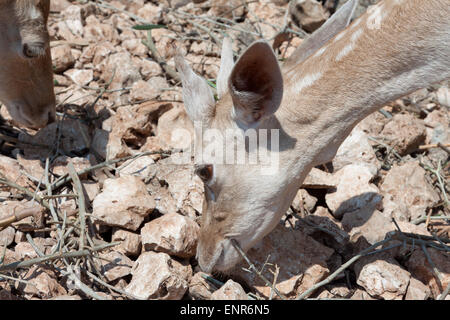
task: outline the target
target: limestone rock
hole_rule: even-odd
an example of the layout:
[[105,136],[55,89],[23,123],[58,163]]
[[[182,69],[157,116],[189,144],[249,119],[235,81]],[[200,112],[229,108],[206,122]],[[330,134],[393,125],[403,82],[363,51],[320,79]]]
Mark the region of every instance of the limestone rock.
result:
[[245,292],[241,285],[237,283],[230,279],[219,289],[212,294],[211,296],[211,300],[248,300],[247,294]]
[[433,298],[435,299],[443,292],[450,282],[450,261],[448,253],[442,252],[432,248],[427,248],[427,251],[431,259],[439,272],[442,279],[438,280],[424,253],[421,249],[416,248],[411,255],[406,264],[407,268],[415,278],[428,286],[431,290]]
[[334,171],[338,171],[348,164],[363,164],[368,166],[375,175],[377,171],[381,167],[374,150],[370,144],[367,135],[360,128],[356,127],[351,133],[344,141],[339,148],[332,162]]
[[117,228],[113,228],[112,241],[114,242],[119,241],[122,243],[118,246],[114,248],[121,252],[128,256],[136,256],[140,253],[141,249],[141,240],[140,235],[129,231]]
[[374,205],[381,201],[378,188],[370,182],[373,177],[373,174],[367,166],[357,164],[344,166],[345,167],[334,174],[338,184],[335,192],[329,193],[326,196],[326,203],[336,218],[340,218],[344,213],[357,210],[365,207],[369,205]]
[[145,185],[138,177],[130,176],[125,176],[115,179],[106,179],[104,183],[104,190],[93,200],[93,215],[100,223],[112,226],[122,227],[129,230],[136,231],[143,222],[145,217],[151,213],[155,207],[154,199],[148,193]]
[[181,263],[170,258],[166,253],[143,252],[135,263],[131,272],[133,276],[131,281],[125,289],[126,292],[143,299],[176,300],[182,298],[188,289],[188,282],[192,272],[190,265],[186,263]]
[[385,259],[370,259],[370,262],[365,259],[361,260],[364,262],[357,262],[355,266],[355,271],[357,275],[357,283],[361,286],[373,297],[379,297],[388,300],[401,300],[406,293],[411,276],[409,272],[403,269],[393,258]]
[[75,63],[75,59],[72,54],[71,49],[72,48],[68,45],[67,44],[63,45],[57,46],[51,49],[52,60],[53,64],[53,68],[54,72],[59,73],[63,72],[72,67]]
[[[327,260],[333,255],[334,251],[318,242],[301,231],[287,228],[280,224],[259,243],[248,251],[247,255],[259,270],[265,262],[275,265],[280,267],[276,288],[284,295],[290,297],[296,296],[300,293],[306,290],[316,283],[324,279],[330,272],[327,265]],[[254,287],[258,293],[266,297],[270,296],[271,288],[266,286],[255,274],[243,271],[240,267],[248,267],[247,263],[241,262],[236,275],[243,279],[250,286]],[[273,274],[267,269],[271,268],[266,266],[263,273],[268,280],[273,279]]]
[[388,144],[396,150],[401,155],[406,155],[416,150],[420,145],[424,144],[426,137],[426,129],[423,120],[415,118],[415,117],[409,114],[396,114],[384,127],[380,135],[384,138],[388,140]]
[[189,283],[189,295],[197,300],[210,300],[212,293],[216,291],[218,288],[210,282],[204,278],[207,274],[202,272],[198,272],[194,274]]
[[418,161],[411,161],[401,165],[394,165],[388,172],[380,186],[380,189],[384,197],[383,201],[384,211],[388,208],[390,213],[403,212],[407,216],[399,217],[405,221],[414,220],[426,214],[426,208],[432,206],[439,201],[439,197],[427,180],[425,176],[426,172],[420,165]]
[[170,213],[162,216],[147,223],[141,230],[142,243],[145,250],[150,251],[164,252],[171,255],[183,258],[189,258],[195,255],[199,231],[199,226],[189,218],[176,213]]

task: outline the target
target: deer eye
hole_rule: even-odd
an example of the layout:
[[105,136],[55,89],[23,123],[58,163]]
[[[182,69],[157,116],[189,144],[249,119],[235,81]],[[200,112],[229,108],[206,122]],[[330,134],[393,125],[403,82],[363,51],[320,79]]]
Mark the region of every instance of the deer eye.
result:
[[213,166],[211,165],[199,165],[201,166],[197,166],[195,170],[195,174],[199,176],[203,181],[203,182],[207,182],[211,180],[213,175]]
[[25,43],[23,46],[22,50],[25,57],[30,59],[35,58],[43,54],[44,52],[44,44],[32,45]]

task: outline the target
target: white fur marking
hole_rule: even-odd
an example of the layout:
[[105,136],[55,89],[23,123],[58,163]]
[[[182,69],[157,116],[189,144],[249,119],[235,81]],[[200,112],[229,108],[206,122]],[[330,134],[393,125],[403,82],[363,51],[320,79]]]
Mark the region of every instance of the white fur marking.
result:
[[317,72],[319,73],[315,73],[307,75],[298,81],[296,85],[295,84],[294,89],[297,94],[299,93],[305,88],[312,86],[314,82],[315,82],[322,77],[322,72]]
[[335,37],[334,42],[336,42],[343,38],[345,35],[347,31],[348,30],[344,30]]
[[370,30],[379,29],[381,28],[381,24],[385,16],[385,12],[383,10],[383,4],[381,3],[370,8],[370,14],[367,21],[367,26]]
[[354,42],[355,42],[361,37],[363,33],[363,29],[358,29],[351,37],[351,41]]
[[318,57],[320,56],[326,51],[326,47],[323,47],[317,51],[314,55],[314,57]]
[[343,48],[336,57],[336,61],[340,61],[341,60],[351,52],[354,48],[354,43],[352,42]]
[[38,10],[37,7],[34,6],[30,6],[28,12],[28,17],[32,20],[38,19],[42,17],[42,15],[41,11]]
[[351,26],[352,29],[356,27],[361,23],[362,19],[359,19],[355,21]]

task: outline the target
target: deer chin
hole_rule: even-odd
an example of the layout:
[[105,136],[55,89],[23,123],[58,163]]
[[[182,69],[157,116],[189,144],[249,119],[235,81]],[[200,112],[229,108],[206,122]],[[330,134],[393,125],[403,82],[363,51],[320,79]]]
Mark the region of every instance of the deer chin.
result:
[[213,271],[226,272],[233,268],[241,260],[241,256],[232,244],[231,239],[224,239],[217,245],[213,256],[210,258],[205,257],[201,250],[201,244],[199,244],[197,257],[200,267],[204,272],[209,273]]

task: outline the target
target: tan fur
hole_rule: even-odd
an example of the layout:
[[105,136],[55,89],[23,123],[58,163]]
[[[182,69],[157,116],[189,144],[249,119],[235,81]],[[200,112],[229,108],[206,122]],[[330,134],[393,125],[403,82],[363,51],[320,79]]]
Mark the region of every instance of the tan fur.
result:
[[[297,64],[290,60],[288,67],[283,68],[284,92],[282,101],[276,113],[258,124],[258,129],[280,129],[280,147],[277,153],[280,159],[280,169],[276,175],[261,175],[259,165],[232,165],[214,164],[214,178],[207,187],[214,196],[206,199],[197,254],[200,266],[207,271],[214,269],[227,270],[233,267],[240,258],[228,239],[236,239],[244,250],[248,250],[274,228],[288,208],[302,182],[312,167],[330,161],[343,141],[359,121],[385,104],[411,92],[450,77],[450,0],[388,0],[382,2],[324,45],[318,54],[311,53],[306,60],[301,59]],[[226,94],[208,114],[214,114],[213,118],[207,118],[208,127],[222,131],[238,127],[233,116],[233,106],[230,96]],[[298,57],[305,57],[299,52]]]
[[[49,42],[49,37],[46,26],[49,14],[50,0],[3,0],[0,4],[0,28],[2,32],[0,36],[0,58],[2,62],[0,68],[0,101],[4,103],[12,117],[19,124],[36,128],[42,127],[55,118],[55,98],[53,84],[53,75]],[[25,50],[34,56],[30,58],[25,55]]]

